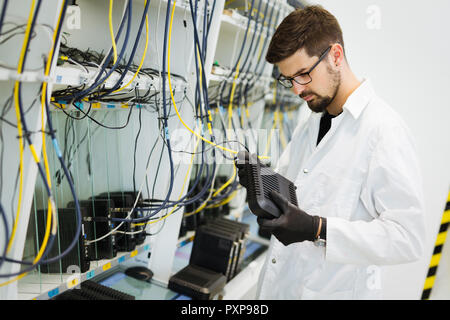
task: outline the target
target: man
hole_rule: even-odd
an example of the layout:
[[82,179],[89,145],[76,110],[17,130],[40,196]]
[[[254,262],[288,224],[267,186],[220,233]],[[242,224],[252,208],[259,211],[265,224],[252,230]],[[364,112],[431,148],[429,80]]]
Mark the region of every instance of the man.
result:
[[[273,234],[259,282],[257,296],[261,299],[379,299],[383,297],[380,278],[379,266],[407,263],[417,260],[422,255],[425,233],[422,181],[414,143],[408,128],[396,112],[375,94],[369,80],[358,80],[351,70],[345,56],[344,43],[340,27],[334,16],[320,6],[309,6],[293,12],[283,20],[272,38],[266,57],[268,62],[276,65],[280,72],[278,81],[306,101],[312,112],[305,124],[297,126],[290,142],[281,156],[276,171],[296,184],[299,207],[290,204],[280,193],[272,192],[271,197],[283,213],[276,219],[258,219],[259,226]],[[245,187],[245,171],[238,163],[240,181]]]

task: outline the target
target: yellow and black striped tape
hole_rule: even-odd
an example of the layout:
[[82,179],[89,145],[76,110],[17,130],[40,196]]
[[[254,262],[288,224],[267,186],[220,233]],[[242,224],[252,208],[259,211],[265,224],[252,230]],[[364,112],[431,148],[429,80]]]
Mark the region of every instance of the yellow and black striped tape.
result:
[[435,244],[427,275],[424,286],[421,299],[425,300],[429,299],[435,281],[438,265],[441,259],[442,249],[446,239],[448,227],[450,223],[450,194],[449,192],[445,208],[442,218],[439,230]]

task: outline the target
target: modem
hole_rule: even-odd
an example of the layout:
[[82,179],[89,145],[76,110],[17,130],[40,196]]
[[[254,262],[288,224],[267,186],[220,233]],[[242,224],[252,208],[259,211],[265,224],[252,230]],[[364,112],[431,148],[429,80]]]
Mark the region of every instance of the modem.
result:
[[268,166],[261,163],[255,154],[249,154],[245,151],[240,151],[237,156],[236,160],[241,167],[244,166],[247,177],[247,199],[250,211],[257,216],[270,219],[280,217],[281,211],[273,201],[270,196],[270,192],[273,190],[279,193],[288,199],[293,205],[298,206],[296,194],[296,188],[294,183],[274,171]]

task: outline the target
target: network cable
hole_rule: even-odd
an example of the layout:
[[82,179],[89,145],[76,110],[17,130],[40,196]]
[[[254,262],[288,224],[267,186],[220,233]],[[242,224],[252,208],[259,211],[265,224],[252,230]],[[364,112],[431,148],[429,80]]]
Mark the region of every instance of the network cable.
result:
[[[169,23],[170,9],[171,1],[169,0],[167,5],[166,14],[166,19],[164,35],[163,50],[162,77],[162,87],[163,102],[162,106],[163,110],[163,123],[166,143],[167,143],[168,152],[170,169],[170,179],[168,191],[164,200],[161,206],[156,209],[146,216],[141,218],[130,219],[131,214],[135,210],[137,202],[142,191],[143,183],[142,184],[132,209],[128,212],[127,217],[123,219],[115,218],[111,218],[111,221],[121,221],[113,230],[101,237],[88,241],[88,243],[96,242],[108,236],[114,232],[118,230],[125,221],[132,222],[139,222],[144,221],[160,212],[169,201],[170,196],[172,191],[174,180],[174,171],[170,140],[168,124],[167,117],[167,112],[165,94],[165,84],[167,40]],[[175,9],[176,0],[174,3],[173,10]],[[172,90],[170,87],[172,95]]]
[[105,90],[105,92],[99,95],[98,98],[102,98],[110,93],[114,92],[119,89],[119,87],[122,81],[126,75],[130,67],[135,55],[139,42],[144,24],[146,20],[147,14],[149,8],[150,2],[150,0],[147,0],[142,15],[141,21],[139,27],[134,44],[127,63],[124,70],[123,70],[122,74],[119,78],[116,83],[111,89]]
[[[0,275],[0,277],[10,277],[17,276],[16,278],[0,284],[1,287],[17,280],[25,275],[37,265],[57,261],[69,253],[78,241],[78,236],[81,231],[81,214],[77,197],[74,188],[73,183],[69,177],[67,169],[63,160],[62,160],[58,145],[53,129],[49,112],[48,101],[46,94],[47,82],[44,80],[42,87],[42,107],[46,109],[47,119],[54,147],[56,151],[60,162],[68,178],[70,189],[75,202],[75,206],[77,218],[76,227],[76,235],[70,244],[62,253],[55,257],[44,260],[42,259],[47,256],[52,246],[55,237],[51,236],[42,255],[36,257],[29,267],[25,268],[19,272],[13,273],[6,275]],[[47,61],[45,75],[48,76],[53,59],[59,37],[62,27],[62,25],[68,4],[66,0],[63,0],[63,4],[53,38],[54,40]],[[25,264],[31,264],[28,262],[16,261],[6,258],[7,262],[8,261]],[[43,140],[43,146],[45,146],[45,142]],[[43,129],[42,128],[44,134],[44,127]]]
[[[172,98],[173,98],[173,91],[171,87],[170,74],[170,43],[171,27],[172,23],[171,24],[170,22],[169,36],[169,40],[168,47],[169,45],[168,56],[168,80],[171,94]],[[126,219],[128,220],[115,218],[112,220],[119,221],[132,221],[137,222],[143,220],[148,219],[148,217],[142,217],[144,218],[132,219],[133,220]],[[188,203],[193,201],[193,199],[189,200],[191,201],[187,201],[183,204],[185,205]],[[136,210],[146,210],[143,208],[136,208]],[[172,22],[173,18],[173,13],[172,11],[171,22]],[[175,203],[177,204],[181,202],[181,201],[180,200]],[[203,189],[205,189],[205,187],[210,183],[207,183]],[[165,70],[164,67],[164,62],[163,65],[163,71]],[[163,203],[162,208],[165,208]],[[174,11],[175,6],[175,4],[173,9]],[[185,195],[183,198],[187,197]],[[167,26],[166,24],[166,28],[167,30]],[[163,92],[165,91],[163,88]],[[215,168],[215,164],[214,162],[214,166]],[[163,63],[165,60],[164,58]],[[173,100],[175,103],[174,98]],[[165,54],[162,55],[165,56]],[[214,168],[213,171],[215,171]],[[193,189],[194,188],[190,189],[193,190]],[[167,19],[167,14],[166,17]],[[163,74],[164,76],[164,71]]]
[[68,97],[73,101],[77,101],[81,99],[87,95],[93,90],[105,82],[118,66],[119,63],[122,59],[126,48],[128,43],[131,26],[132,14],[132,0],[128,0],[126,10],[126,14],[122,20],[116,37],[116,44],[121,34],[123,25],[125,18],[127,21],[127,28],[124,41],[116,63],[113,64],[111,68],[107,71],[105,76],[101,78],[101,75],[108,64],[112,56],[112,52],[108,55],[105,62],[102,66],[102,70],[97,77],[94,83],[88,88],[76,93]]
[[5,17],[8,4],[8,0],[4,0],[3,3],[3,5],[0,14],[0,35],[3,34],[1,33],[4,22],[4,19]]
[[9,239],[9,230],[8,223],[7,219],[6,214],[3,207],[1,203],[0,204],[0,213],[3,221],[4,227],[4,238],[5,236],[4,243],[4,247],[2,251],[2,256],[0,256],[0,267],[2,266],[5,260],[7,252],[7,246]]
[[[56,208],[50,188],[50,183],[49,176],[46,177],[44,172],[40,163],[39,157],[36,152],[33,144],[31,140],[24,113],[22,106],[21,93],[21,82],[16,80],[14,87],[14,99],[16,108],[17,126],[19,132],[20,162],[20,175],[19,198],[18,207],[10,240],[9,240],[7,252],[10,250],[13,242],[19,218],[22,196],[23,166],[23,136],[25,136],[26,141],[28,144],[45,186],[49,199],[49,206],[47,230],[46,234],[44,238],[44,243],[46,244],[49,236],[51,221],[51,215],[53,218],[53,226],[51,231],[50,238],[55,236],[56,232],[56,221],[55,212]],[[41,4],[41,0],[39,0],[35,7],[32,2],[31,12],[35,12],[28,17],[33,19],[27,25],[27,29],[17,70],[19,74],[23,71],[26,61],[31,34],[37,19]],[[47,161],[45,157],[46,168],[48,166]]]
[[[241,57],[243,53],[244,49],[247,39],[248,34],[250,30],[250,24],[252,20],[252,16],[253,15],[249,14],[247,24],[246,30],[244,34],[244,39],[243,39],[239,53],[235,63],[230,72],[226,80],[223,81],[228,81],[228,79],[232,77],[233,73],[235,73],[238,66],[240,62]],[[220,104],[223,105],[223,93],[225,89],[225,85],[221,92]],[[253,10],[255,0],[252,0],[250,10],[250,14]]]

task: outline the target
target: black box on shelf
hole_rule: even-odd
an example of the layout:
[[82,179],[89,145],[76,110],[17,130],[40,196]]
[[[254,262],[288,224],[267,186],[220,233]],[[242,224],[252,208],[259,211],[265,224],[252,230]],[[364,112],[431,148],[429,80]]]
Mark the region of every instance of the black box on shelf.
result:
[[[144,242],[146,238],[146,233],[145,229],[146,225],[141,225],[143,226],[136,226],[134,227],[135,231],[141,231],[140,233],[136,233],[135,236],[136,245],[140,245],[140,244],[144,243]],[[132,213],[132,217],[135,219],[144,217],[144,216],[146,212],[144,211],[136,210]],[[145,223],[145,221],[140,221],[142,222],[137,222],[140,223]]]
[[232,279],[235,275],[236,270],[238,261],[239,253],[241,249],[243,242],[241,239],[241,232],[234,227],[235,226],[226,225],[217,221],[214,220],[210,221],[205,225],[215,230],[222,231],[227,232],[235,237],[235,247],[233,253],[230,270],[228,274],[227,279],[228,281]]
[[196,231],[189,263],[195,265],[209,269],[213,271],[223,273],[228,281],[232,276],[232,270],[234,259],[239,243],[239,235],[235,232],[206,225],[201,225]]
[[[61,258],[60,260],[52,263],[40,265],[40,271],[44,273],[64,273],[71,272],[68,267],[73,266],[77,266],[80,268],[80,272],[85,272],[89,270],[90,265],[88,248],[85,244],[85,235],[84,231],[88,229],[88,222],[82,220],[87,216],[87,212],[84,208],[80,208],[82,219],[81,231],[78,235],[78,241],[69,253]],[[58,227],[57,236],[54,241],[50,252],[45,259],[56,257],[57,256],[68,248],[71,243],[76,236],[76,221],[77,217],[75,208],[60,208],[57,213],[58,221]],[[45,234],[46,224],[47,210],[37,210],[37,227],[39,243],[41,245]]]
[[214,298],[225,286],[227,279],[222,273],[213,271],[202,267],[190,264],[178,272],[169,279],[168,288],[174,291],[188,296],[194,299],[203,300],[209,300]]
[[[136,193],[132,191],[115,191],[113,192],[107,192],[101,193],[95,197],[91,197],[91,199],[108,199],[113,200],[116,208],[132,208],[136,199],[137,193]],[[140,196],[138,201],[138,205],[142,200],[142,196]]]
[[231,274],[231,279],[240,271],[245,251],[247,238],[248,238],[250,226],[247,224],[236,221],[234,221],[224,218],[218,218],[218,219],[211,221],[207,224],[213,227],[224,228],[237,233],[238,242],[239,244],[236,253],[233,258],[233,264]]
[[80,284],[80,288],[71,289],[64,292],[51,299],[52,300],[135,300],[135,297],[126,293],[113,289],[95,282],[91,280],[86,280]]
[[[115,246],[118,251],[125,251],[129,252],[134,250],[136,246],[136,240],[134,232],[136,231],[131,222],[112,221],[112,228],[114,228],[120,224],[122,224],[116,232],[115,241]],[[116,208],[111,210],[111,218],[118,218],[123,219],[127,218],[129,210],[132,208]],[[133,215],[132,213],[131,217],[132,219]]]
[[[79,201],[80,207],[85,207],[89,216],[84,220],[88,221],[92,221],[92,237],[87,237],[88,241],[99,238],[107,234],[112,231],[111,215],[111,211],[114,207],[114,203],[112,200],[104,199],[91,199],[89,200],[85,200]],[[90,259],[90,260],[113,259],[117,254],[117,250],[115,246],[115,235],[111,234],[101,240],[93,242],[88,250]],[[74,207],[74,202],[70,202],[67,207]]]
[[[138,192],[130,191],[115,191],[113,192],[107,192],[101,193],[95,197],[91,197],[91,199],[109,199],[114,201],[114,208],[132,208],[137,199]],[[119,234],[116,238],[117,245],[118,247],[118,251],[131,251],[125,248],[131,248],[133,242],[137,245],[144,243],[146,237],[145,232],[145,226],[137,226],[131,227],[129,222],[126,228],[125,226],[119,231],[126,231],[124,229],[133,229],[134,232],[142,230],[142,233],[136,233],[130,237],[128,237],[133,239],[124,239],[124,237]],[[144,213],[143,211],[135,210],[131,216],[132,219],[143,217]],[[142,207],[142,203],[143,199],[141,194],[136,205],[137,208]],[[116,218],[121,218],[121,215],[116,214]],[[122,217],[125,218],[126,216]]]

